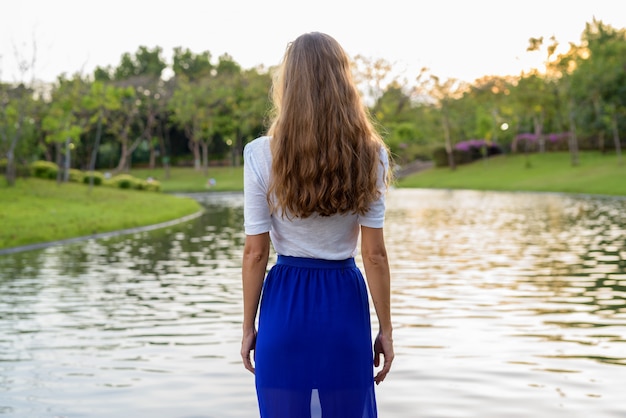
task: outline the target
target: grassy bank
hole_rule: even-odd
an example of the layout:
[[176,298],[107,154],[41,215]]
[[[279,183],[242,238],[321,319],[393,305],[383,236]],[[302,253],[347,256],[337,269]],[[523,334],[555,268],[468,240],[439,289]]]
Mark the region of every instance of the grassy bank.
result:
[[[53,180],[19,179],[15,187],[9,188],[0,179],[0,249],[45,242],[160,223],[178,218],[199,211],[201,206],[194,200],[176,197],[166,193],[169,192],[241,191],[243,186],[243,167],[218,167],[209,169],[208,176],[190,168],[172,168],[168,179],[164,169],[135,169],[129,174],[144,179],[151,177],[160,181],[163,193],[119,189],[107,187],[94,187],[90,193],[87,185],[72,183],[57,185]],[[626,164],[619,166],[615,155],[605,155],[595,152],[580,153],[580,165],[572,167],[568,153],[553,153],[525,155],[506,155],[458,167],[454,172],[446,167],[426,170],[397,181],[396,186],[400,188],[440,188],[511,191],[542,191],[626,196]],[[207,181],[215,178],[215,185],[208,188]]]
[[532,154],[527,157],[523,155],[504,155],[458,167],[453,171],[448,168],[435,168],[414,174],[398,181],[397,187],[416,188],[439,188],[511,191],[530,191],[617,195],[626,196],[626,163],[619,166],[616,155],[607,155],[596,152],[580,152],[580,164],[572,167],[569,153],[558,153]]
[[[402,188],[440,188],[515,191],[541,191],[617,195],[626,195],[626,163],[619,167],[616,155],[608,155],[597,152],[580,152],[580,165],[572,167],[569,153],[558,153],[532,154],[527,157],[523,155],[505,155],[459,167],[454,171],[447,168],[437,168],[423,171],[397,181],[396,186]],[[243,187],[243,167],[212,167],[206,176],[201,172],[188,168],[175,167],[170,170],[170,177],[166,178],[164,169],[132,169],[131,175],[144,179],[152,177],[160,181],[163,192],[241,191]],[[213,177],[216,182],[215,186],[207,187],[207,180]]]
[[[241,191],[243,188],[243,168],[241,167],[210,167],[206,176],[202,171],[198,171],[191,168],[177,167],[170,168],[168,179],[165,169],[161,168],[153,169],[134,169],[129,173],[134,176],[143,179],[151,177],[159,181],[163,192],[195,192],[218,191]],[[209,187],[207,182],[211,179],[215,179],[215,185]]]
[[14,187],[7,187],[4,181],[0,182],[0,249],[45,242],[160,223],[194,213],[202,209],[195,200],[161,193],[132,190],[125,190],[107,187],[95,187],[89,192],[88,186],[83,184],[69,183],[58,185],[53,181],[30,178],[19,179]]

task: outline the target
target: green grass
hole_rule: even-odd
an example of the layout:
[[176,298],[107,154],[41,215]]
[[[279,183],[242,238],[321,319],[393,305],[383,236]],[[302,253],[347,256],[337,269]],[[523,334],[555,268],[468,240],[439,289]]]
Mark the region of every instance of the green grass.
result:
[[[170,168],[170,176],[166,179],[166,172],[164,168],[150,169],[131,169],[130,174],[136,177],[143,179],[151,177],[159,181],[163,192],[195,192],[218,191],[239,191],[243,190],[243,166],[238,167],[210,167],[206,176],[202,170],[198,171],[192,168],[176,167]],[[216,180],[215,186],[211,187],[207,187],[207,181],[212,178]]]
[[[240,191],[243,187],[243,167],[211,167],[206,175],[191,168],[174,167],[170,171],[170,175],[167,179],[164,169],[133,169],[129,174],[142,179],[152,177],[160,182],[164,193],[119,189],[97,186],[90,193],[87,185],[72,183],[58,185],[52,180],[19,179],[14,187],[8,187],[0,180],[0,249],[45,242],[160,223],[197,212],[201,207],[195,200],[173,196],[166,192]],[[554,153],[523,155],[504,155],[458,167],[455,171],[445,168],[430,169],[396,181],[396,188],[427,188],[559,192],[626,196],[626,164],[619,166],[615,155],[604,155],[597,152],[581,152],[579,166],[572,167],[568,153]],[[217,184],[209,189],[206,181],[212,177]]]
[[0,248],[10,248],[29,244],[40,243],[99,233],[155,224],[179,218],[200,211],[201,207],[196,200],[156,192],[125,190],[101,186],[95,186],[89,193],[89,187],[83,184],[67,183],[58,185],[54,180],[28,179],[18,179],[14,187],[8,187],[5,182],[0,182]]
[[503,155],[457,167],[454,171],[447,168],[434,168],[417,173],[397,181],[396,186],[400,188],[432,188],[510,191],[531,191],[615,195],[626,196],[626,164],[619,165],[616,155],[604,155],[598,152],[589,151],[580,153],[580,162],[578,166],[572,166],[569,153],[553,153],[522,155]]

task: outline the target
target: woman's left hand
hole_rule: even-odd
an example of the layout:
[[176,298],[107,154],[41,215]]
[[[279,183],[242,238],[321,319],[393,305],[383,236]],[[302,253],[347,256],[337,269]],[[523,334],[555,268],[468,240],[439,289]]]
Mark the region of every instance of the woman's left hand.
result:
[[254,374],[255,372],[255,368],[252,363],[251,352],[255,349],[256,341],[256,336],[257,334],[256,329],[253,329],[249,331],[244,331],[242,341],[241,354],[244,366],[248,370]]

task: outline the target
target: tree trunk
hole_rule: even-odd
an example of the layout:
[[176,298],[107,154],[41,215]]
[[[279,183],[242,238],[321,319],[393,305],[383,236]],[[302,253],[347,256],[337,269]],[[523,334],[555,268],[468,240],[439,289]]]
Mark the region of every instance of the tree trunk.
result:
[[156,163],[156,157],[157,151],[154,145],[152,135],[157,121],[155,116],[153,112],[149,111],[147,118],[146,126],[144,130],[142,135],[147,142],[148,140],[149,151],[150,149],[149,162],[149,168],[154,170]]
[[201,154],[199,145],[198,141],[197,141],[190,139],[188,145],[193,154],[194,160],[194,169],[198,171],[201,169]]
[[202,164],[203,172],[204,176],[208,176],[208,142],[206,141],[202,141],[201,145],[202,153]]
[[150,169],[154,169],[156,165],[156,158],[157,150],[155,146],[154,147],[152,141],[150,141],[149,144],[150,150],[149,163],[149,167]]
[[15,133],[11,139],[10,145],[6,155],[7,157],[6,176],[7,184],[11,187],[15,185],[16,179],[15,154],[15,150],[17,143],[20,139],[21,135],[21,130],[23,123],[23,115],[20,116],[18,120],[18,125]]
[[44,157],[46,161],[52,161],[53,159],[53,155],[51,151],[51,147],[50,144],[45,143],[45,141],[40,141],[41,148],[43,148],[45,157]]
[[63,182],[68,182],[69,180],[69,172],[71,165],[71,151],[70,146],[71,142],[71,138],[67,138],[65,142],[65,156],[63,172]]
[[613,137],[616,153],[618,162],[618,166],[623,164],[621,152],[621,146],[619,133],[618,128],[617,117],[616,112],[613,112],[611,125],[612,125]]
[[55,142],[56,159],[57,169],[58,167],[56,179],[58,185],[59,184],[60,186],[62,176],[62,172],[61,170],[63,163],[63,157],[61,147],[61,143],[57,142]]
[[443,113],[443,122],[444,136],[445,146],[448,158],[448,164],[451,170],[456,170],[456,164],[454,158],[451,139],[449,121],[449,120],[446,108],[442,109]]
[[129,158],[130,154],[134,151],[134,147],[132,146],[129,147],[129,138],[132,119],[132,114],[126,118],[125,123],[119,135],[119,140],[122,146],[121,147],[120,159],[116,168],[114,171],[117,172],[124,171],[128,171],[129,163],[130,165]]
[[574,111],[570,110],[569,114],[569,118],[570,134],[568,140],[569,149],[571,157],[571,162],[572,166],[579,166],[578,146],[576,128],[575,122]]
[[12,151],[11,148],[7,153],[7,161],[6,170],[5,175],[6,173],[6,179],[8,186],[12,186],[11,187],[15,185],[16,177],[16,172],[13,149]]
[[598,136],[598,146],[601,153],[605,153],[606,152],[605,141],[605,132],[603,128],[599,133]]
[[602,126],[599,133],[598,144],[599,149],[603,154],[605,151],[605,134],[604,125],[602,122],[602,112],[601,108],[602,108],[599,97],[598,93],[596,91],[593,98],[593,104],[596,120],[598,124]]
[[[99,116],[97,126],[96,137],[94,147],[91,156],[89,166],[89,172],[93,173],[95,170],[97,156],[102,134],[102,116]],[[94,176],[90,174],[89,183],[89,193],[92,189],[94,184]]]
[[540,118],[536,116],[533,116],[534,129],[537,139],[540,153],[545,153],[545,138],[542,131],[543,131],[543,117]]
[[128,144],[126,139],[122,139],[121,144],[121,146],[120,159],[116,168],[114,171],[116,172],[120,172],[125,170],[127,166],[127,158],[128,154],[127,150],[128,148]]
[[159,136],[158,134],[159,140],[160,152],[164,169],[165,169],[165,179],[170,179],[170,158],[167,152],[166,141],[164,131],[168,133],[168,129],[163,130],[163,123],[159,123],[158,126],[159,132]]
[[126,133],[124,137],[120,138],[122,145],[120,160],[116,169],[114,170],[117,172],[123,171],[125,172],[129,172],[131,168],[132,158],[132,154],[144,138],[140,137],[136,138],[131,145],[128,145],[128,133]]
[[232,151],[233,155],[233,159],[232,163],[234,167],[239,167],[241,163],[242,148],[243,140],[242,135],[239,128],[237,128],[236,134],[236,138],[234,142]]

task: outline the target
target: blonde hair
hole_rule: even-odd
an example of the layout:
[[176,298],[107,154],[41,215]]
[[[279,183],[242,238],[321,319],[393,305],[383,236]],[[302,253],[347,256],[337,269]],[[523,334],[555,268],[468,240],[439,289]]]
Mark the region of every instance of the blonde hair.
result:
[[[336,40],[330,36],[319,32],[313,32],[302,35],[289,45],[275,77],[272,90],[274,113],[268,133],[271,137],[272,171],[268,194],[268,200],[273,214],[279,208],[289,216],[304,218],[316,213],[322,216],[351,213],[362,214],[367,212],[371,203],[380,197],[380,191],[377,186],[381,152],[381,147],[387,149],[380,135],[376,132],[353,79],[348,56]],[[389,181],[389,171],[385,175],[386,186]]]

